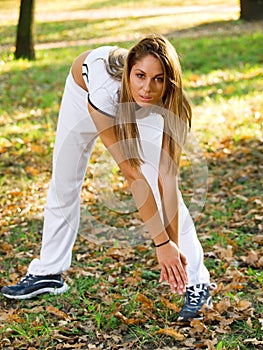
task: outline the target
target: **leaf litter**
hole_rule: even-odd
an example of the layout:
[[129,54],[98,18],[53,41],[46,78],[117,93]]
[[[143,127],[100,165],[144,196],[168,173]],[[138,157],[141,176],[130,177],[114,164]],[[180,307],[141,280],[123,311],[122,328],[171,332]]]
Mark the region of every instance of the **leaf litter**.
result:
[[[149,241],[137,246],[128,247],[116,246],[103,247],[90,242],[83,236],[78,237],[74,250],[74,259],[71,269],[64,275],[72,290],[66,295],[24,302],[1,300],[1,348],[6,349],[49,349],[164,349],[179,346],[183,349],[217,349],[217,344],[228,334],[235,331],[237,323],[247,324],[247,336],[243,336],[243,343],[248,347],[260,349],[262,345],[262,307],[258,308],[263,299],[262,286],[262,225],[263,205],[260,197],[256,192],[250,197],[250,183],[240,181],[239,186],[233,186],[233,178],[239,179],[246,177],[257,180],[260,166],[252,151],[262,151],[262,142],[255,140],[243,140],[237,145],[228,141],[229,154],[216,152],[208,157],[211,175],[221,183],[215,185],[214,180],[210,182],[210,189],[205,209],[197,223],[207,259],[215,266],[210,270],[212,279],[218,283],[217,289],[212,292],[214,303],[213,309],[202,308],[203,320],[194,320],[189,324],[184,325],[176,323],[176,316],[182,304],[182,299],[170,295],[168,286],[158,284],[158,267],[153,248]],[[25,272],[26,268],[20,258],[25,257],[27,262],[37,253],[40,242],[41,220],[26,223],[25,218],[15,206],[21,207],[22,202],[31,208],[26,215],[42,211],[41,207],[35,210],[36,204],[34,196],[27,196],[29,189],[17,189],[11,190],[1,203],[6,204],[0,220],[7,221],[7,207],[9,202],[11,226],[3,225],[2,233],[11,239],[1,240],[0,250],[1,254],[0,260],[1,274],[5,277],[5,265],[10,264],[9,278],[15,283]],[[93,285],[84,291],[74,286],[76,279],[95,279]],[[15,241],[11,241],[12,231],[21,224],[21,231]],[[222,215],[216,223],[210,213],[222,208]],[[138,329],[149,334],[150,338],[142,344]],[[211,229],[219,238],[214,246],[209,242]],[[125,225],[129,225],[129,218],[124,215],[117,218]],[[24,324],[31,322],[29,330],[25,336],[23,329]],[[30,228],[33,223],[36,236],[33,242]],[[247,235],[243,242],[239,242],[237,237],[243,233]],[[73,299],[82,300],[77,307],[72,306]],[[237,156],[241,149],[247,155],[241,159]],[[228,204],[229,211],[223,209],[221,199]],[[232,212],[231,203],[238,201],[236,208]],[[1,285],[8,283],[8,279],[2,276]],[[224,176],[219,176],[216,172],[225,170]],[[96,199],[89,197],[91,204],[96,203]],[[242,169],[235,166],[242,161]],[[243,222],[241,226],[233,225],[239,221]],[[51,339],[55,345],[49,345]],[[34,207],[29,201],[34,201]],[[46,333],[42,330],[46,326]]]

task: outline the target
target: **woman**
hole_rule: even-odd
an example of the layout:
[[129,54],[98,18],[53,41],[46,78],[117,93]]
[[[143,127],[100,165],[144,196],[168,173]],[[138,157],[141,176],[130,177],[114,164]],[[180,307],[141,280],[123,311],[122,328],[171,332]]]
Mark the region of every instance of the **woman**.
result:
[[[203,252],[197,237],[193,223],[178,190],[176,175],[182,146],[187,129],[191,124],[191,109],[182,87],[180,64],[175,50],[169,41],[161,36],[150,35],[140,41],[128,51],[115,47],[106,46],[82,53],[74,62],[66,82],[59,115],[53,161],[53,172],[45,209],[43,235],[40,259],[34,259],[29,266],[27,275],[14,286],[7,286],[2,288],[3,295],[9,298],[24,299],[46,292],[57,294],[65,292],[68,288],[61,275],[70,266],[72,250],[78,229],[80,201],[79,196],[89,158],[98,135],[117,163],[128,182],[140,214],[152,237],[161,269],[160,282],[165,281],[169,283],[172,292],[186,293],[185,303],[179,316],[179,321],[199,317],[198,312],[204,303],[211,304],[209,274],[203,263]],[[156,146],[156,151],[152,151],[152,145]]]

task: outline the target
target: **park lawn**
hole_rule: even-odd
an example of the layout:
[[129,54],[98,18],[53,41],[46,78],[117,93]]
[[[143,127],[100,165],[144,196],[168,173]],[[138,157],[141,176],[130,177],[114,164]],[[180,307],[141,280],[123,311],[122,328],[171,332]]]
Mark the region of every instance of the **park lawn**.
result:
[[[74,248],[72,266],[64,275],[71,288],[65,295],[39,298],[34,300],[18,302],[0,298],[0,347],[4,349],[61,349],[66,348],[95,349],[157,349],[166,348],[195,349],[259,349],[263,346],[262,331],[263,297],[262,224],[263,214],[262,191],[263,110],[262,53],[263,39],[262,22],[246,23],[239,21],[237,12],[201,13],[179,15],[152,15],[115,19],[99,18],[89,21],[75,18],[73,13],[86,9],[86,2],[66,2],[64,20],[55,20],[56,16],[46,22],[40,18],[36,24],[37,61],[13,60],[13,45],[15,32],[14,7],[10,11],[12,2],[0,2],[6,4],[6,20],[0,29],[1,49],[0,158],[1,185],[0,242],[0,285],[16,281],[25,274],[29,262],[37,255],[40,246],[44,203],[51,174],[52,156],[58,110],[66,76],[73,58],[87,48],[105,44],[118,44],[128,47],[138,39],[138,35],[157,30],[167,35],[177,49],[182,61],[185,88],[192,100],[194,115],[192,135],[198,143],[198,153],[206,159],[204,166],[208,168],[207,187],[198,192],[195,187],[196,174],[187,152],[183,156],[180,177],[182,193],[194,216],[198,233],[205,251],[206,264],[209,268],[212,281],[219,285],[214,293],[214,310],[206,313],[204,322],[197,321],[184,326],[176,324],[176,316],[183,301],[181,297],[170,295],[168,286],[158,284],[159,272],[155,253],[150,241],[145,241],[140,231],[141,223],[137,213],[121,214],[108,209],[98,198],[99,181],[92,177],[99,174],[100,162],[105,152],[100,142],[96,146],[84,184],[82,195],[82,216],[79,235]],[[40,1],[37,15],[56,13],[65,3],[57,0],[52,2]],[[121,198],[127,198],[125,182],[117,170],[113,168],[114,193]],[[110,2],[119,8],[132,7],[132,2]],[[92,1],[89,9],[100,9],[104,2]],[[213,1],[212,4],[235,6],[236,2]],[[96,234],[90,235],[90,221],[95,222]],[[156,1],[154,6],[168,6],[166,2]],[[133,231],[139,232],[137,238],[131,236]],[[180,5],[180,1],[173,1],[170,5]],[[141,7],[148,7],[144,1],[140,1]],[[202,0],[195,4],[207,5]],[[111,227],[118,227],[117,233]]]

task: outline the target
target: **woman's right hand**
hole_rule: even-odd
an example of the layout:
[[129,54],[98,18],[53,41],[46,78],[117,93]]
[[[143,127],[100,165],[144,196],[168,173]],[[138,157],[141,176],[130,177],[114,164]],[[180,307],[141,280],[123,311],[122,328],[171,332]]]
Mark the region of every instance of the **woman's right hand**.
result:
[[157,247],[156,250],[157,257],[161,270],[160,278],[159,282],[167,281],[169,284],[172,292],[175,293],[181,294],[185,293],[186,287],[188,281],[186,269],[187,261],[186,257],[185,257],[174,242],[170,240],[170,242],[160,247]]

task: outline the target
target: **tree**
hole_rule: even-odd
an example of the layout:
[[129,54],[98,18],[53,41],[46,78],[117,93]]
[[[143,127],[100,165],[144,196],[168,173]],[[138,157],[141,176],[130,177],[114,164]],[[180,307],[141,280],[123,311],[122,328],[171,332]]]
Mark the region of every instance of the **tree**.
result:
[[34,12],[34,4],[35,0],[21,0],[20,5],[20,11],[18,25],[17,30],[16,45],[15,58],[17,59],[22,58],[26,58],[30,60],[35,60],[35,53],[33,39]]
[[240,0],[240,10],[241,8],[240,14],[240,18],[246,20],[256,20],[263,19],[263,0]]

